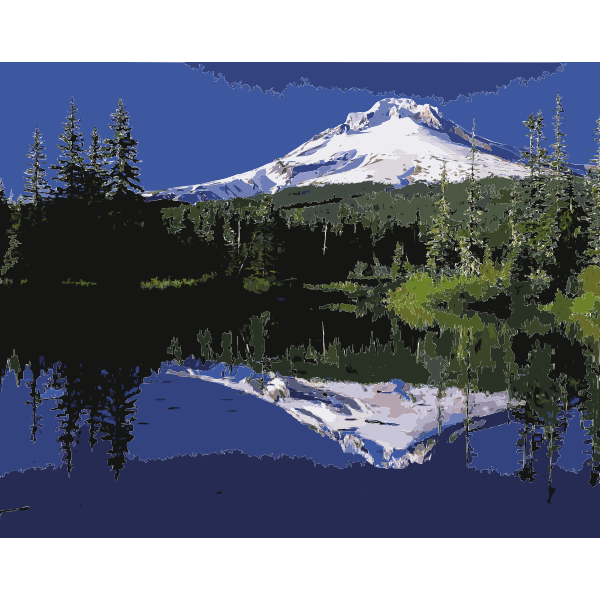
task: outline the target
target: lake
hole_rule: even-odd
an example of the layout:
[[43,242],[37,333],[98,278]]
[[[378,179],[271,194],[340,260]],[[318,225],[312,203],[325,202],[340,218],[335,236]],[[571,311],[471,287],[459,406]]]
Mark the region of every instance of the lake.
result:
[[[434,339],[402,325],[395,339],[386,320],[320,310],[334,295],[291,289],[274,297],[215,299],[195,291],[171,290],[116,296],[81,289],[59,298],[20,297],[10,304],[15,318],[7,320],[2,347],[5,359],[0,394],[0,511],[0,535],[7,537],[321,537],[597,537],[599,527],[590,518],[597,501],[597,398],[588,385],[580,396],[572,392],[593,374],[582,362],[573,341],[533,334],[512,346],[530,350],[512,358],[498,353],[504,338],[488,334],[457,360],[458,336],[440,331]],[[467,364],[465,386],[455,364]]]

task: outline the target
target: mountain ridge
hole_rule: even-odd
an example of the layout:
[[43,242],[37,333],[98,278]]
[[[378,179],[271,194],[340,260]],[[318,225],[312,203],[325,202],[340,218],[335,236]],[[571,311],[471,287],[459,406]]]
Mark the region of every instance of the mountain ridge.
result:
[[[176,187],[143,194],[147,200],[177,200],[192,203],[199,201],[247,197],[263,193],[275,193],[289,187],[372,181],[399,188],[414,182],[434,183],[440,180],[444,162],[449,182],[459,182],[470,176],[472,135],[452,121],[444,118],[438,108],[427,104],[421,105],[410,99],[385,98],[376,102],[369,110],[349,113],[344,123],[318,133],[286,155],[258,168],[222,179],[199,184]],[[492,141],[476,134],[473,141],[477,149],[475,165],[477,178],[496,176],[524,178],[529,171],[520,158],[523,149]],[[583,165],[572,165],[579,175],[585,172]]]

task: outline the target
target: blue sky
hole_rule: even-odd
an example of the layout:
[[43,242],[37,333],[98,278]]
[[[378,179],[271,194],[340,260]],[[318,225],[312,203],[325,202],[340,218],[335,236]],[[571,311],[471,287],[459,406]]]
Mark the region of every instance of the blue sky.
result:
[[[0,80],[4,89],[15,92],[2,96],[0,116],[0,174],[8,193],[22,194],[27,153],[35,126],[41,129],[48,156],[47,168],[57,160],[57,146],[72,95],[75,99],[87,148],[93,127],[97,126],[102,136],[110,136],[110,116],[121,97],[130,114],[134,137],[138,138],[142,186],[149,190],[207,182],[256,168],[283,156],[321,131],[344,122],[348,113],[367,110],[381,97],[367,90],[344,91],[290,84],[278,96],[245,86],[231,87],[226,80],[191,68],[183,63],[0,63]],[[477,134],[496,141],[521,146],[527,143],[523,122],[530,113],[541,109],[546,118],[548,143],[553,143],[552,116],[556,95],[560,91],[566,112],[565,130],[571,162],[589,163],[594,146],[591,132],[600,113],[600,105],[593,100],[600,96],[600,63],[567,63],[563,70],[525,84],[517,79],[493,93],[477,93],[441,104],[440,97],[456,95],[456,86],[451,88],[441,79],[434,98],[415,97],[416,101],[437,104],[444,116],[469,129],[474,116]],[[382,69],[377,79],[371,81],[373,87],[394,89],[398,71]],[[469,64],[424,65],[423,76],[440,69],[458,72],[464,81],[472,80],[463,73]],[[414,72],[402,85],[407,96],[412,89],[422,89],[422,79]],[[498,82],[506,81],[508,72],[490,63],[490,71],[496,69]],[[273,68],[274,80],[281,81],[281,64]],[[490,74],[483,79],[480,88],[490,89]],[[321,81],[328,71],[322,68]]]

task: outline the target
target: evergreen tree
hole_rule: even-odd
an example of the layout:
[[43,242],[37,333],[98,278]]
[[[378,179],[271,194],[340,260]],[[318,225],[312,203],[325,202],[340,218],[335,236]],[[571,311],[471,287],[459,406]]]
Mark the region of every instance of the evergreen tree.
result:
[[[228,203],[222,213],[223,223],[223,239],[225,243],[225,251],[227,255],[223,266],[226,276],[236,275],[239,270],[241,265],[240,254],[241,230],[241,218],[240,211],[236,211],[233,207],[230,207]],[[235,225],[235,231],[232,225],[232,221]]]
[[[548,238],[548,231],[540,224],[540,217],[546,212],[547,204],[545,196],[546,176],[543,170],[547,168],[546,151],[541,145],[541,141],[546,139],[543,135],[543,118],[539,112],[535,118],[530,114],[528,121],[522,121],[529,130],[530,150],[522,155],[527,161],[525,175],[520,185],[521,193],[517,194],[514,188],[511,194],[512,215],[509,219],[510,227],[510,242],[509,261],[511,265],[511,280],[514,287],[520,290],[534,272],[539,272],[539,264],[538,257]],[[536,151],[534,154],[534,142],[536,142]]]
[[[548,152],[542,145],[542,140],[547,140],[544,136],[544,118],[539,111],[536,117],[534,130],[537,140],[537,151],[535,159],[536,170],[534,175],[531,179],[531,183],[528,189],[529,193],[526,208],[531,225],[529,230],[532,236],[532,245],[536,240],[540,246],[543,237],[533,235],[536,223],[548,208],[548,199],[546,189],[549,178],[548,172],[550,167],[550,163],[548,157]],[[534,252],[538,252],[540,249],[534,246]]]
[[27,155],[32,162],[27,164],[31,167],[25,171],[25,193],[22,198],[29,198],[33,200],[34,205],[43,204],[45,197],[49,196],[50,192],[50,188],[45,178],[46,172],[42,165],[46,163],[46,156],[43,151],[46,149],[37,126],[34,132],[34,140]]
[[[529,150],[522,151],[521,157],[527,164],[530,169],[530,176],[523,181],[521,187],[529,191],[529,196],[530,200],[528,204],[533,205],[537,196],[538,180],[538,171],[539,167],[538,160],[540,149],[540,137],[542,136],[543,122],[543,118],[539,112],[537,116],[530,115],[528,119],[522,123],[530,130],[527,136],[529,139]],[[516,185],[513,185],[512,195],[516,194]]]
[[130,118],[123,106],[123,101],[119,98],[119,108],[111,116],[112,124],[108,127],[114,131],[113,137],[104,140],[103,152],[104,158],[108,161],[113,161],[108,170],[108,180],[110,188],[108,199],[112,201],[111,208],[116,209],[118,205],[114,201],[121,203],[132,199],[140,203],[145,201],[141,195],[145,189],[138,185],[140,181],[139,177],[140,171],[135,165],[141,162],[137,157],[137,150],[138,140],[131,138],[131,128],[128,124]]
[[[244,276],[244,287],[250,291],[260,293],[267,290],[273,285],[277,285],[278,279],[279,264],[281,259],[280,254],[284,251],[282,237],[287,229],[282,218],[275,213],[272,196],[266,196],[254,212],[253,219],[255,223],[253,233],[242,258],[242,264],[238,272],[240,277]],[[233,236],[231,246],[233,249]]]
[[[36,126],[33,141],[29,146],[27,157],[33,161],[26,163],[29,167],[25,172],[25,192],[22,197],[21,205],[19,211],[19,225],[15,234],[16,238],[9,249],[12,257],[8,277],[12,279],[25,280],[31,285],[39,285],[46,282],[51,275],[52,262],[48,260],[48,244],[46,222],[48,208],[52,203],[52,191],[46,177],[44,146],[38,129]],[[26,206],[23,200],[31,200]]]
[[85,165],[85,184],[86,196],[91,201],[97,201],[103,199],[106,188],[108,176],[106,170],[107,161],[104,148],[96,127],[94,127],[91,136],[91,143],[86,153],[89,159],[89,164]]
[[63,125],[63,133],[58,137],[64,143],[57,145],[61,153],[58,159],[58,165],[52,165],[51,168],[57,171],[57,176],[52,179],[63,183],[64,187],[60,189],[59,194],[60,195],[71,200],[82,197],[84,190],[84,181],[85,169],[83,164],[84,160],[82,155],[83,151],[83,137],[79,129],[78,123],[82,120],[76,118],[77,110],[73,98],[71,98],[70,109],[66,122]]
[[1,177],[0,180],[0,203],[4,204],[8,204],[8,199],[5,192],[5,188]]
[[393,254],[392,261],[392,281],[395,281],[400,273],[403,260],[403,248],[398,240]]
[[544,232],[538,257],[542,261],[546,272],[553,280],[551,288],[553,292],[560,290],[571,296],[570,281],[590,264],[591,259],[588,254],[590,245],[589,215],[583,206],[576,200],[578,193],[575,182],[575,176],[567,159],[569,155],[564,149],[567,145],[561,140],[565,136],[560,127],[564,112],[559,93],[556,98],[555,122],[556,143],[552,145],[554,152],[551,168],[556,187],[552,210],[547,210],[540,221],[540,230]]
[[446,266],[453,266],[456,261],[456,236],[454,230],[455,226],[452,222],[450,208],[446,198],[446,189],[448,185],[446,163],[444,162],[441,181],[441,195],[439,195],[435,205],[435,213],[432,227],[430,231],[431,239],[426,243],[427,247],[427,266],[433,274]]
[[[223,239],[225,243],[223,256],[217,261],[226,277],[232,277],[237,280],[241,277],[242,267],[247,275],[252,261],[249,257],[249,252],[261,252],[263,239],[279,239],[286,235],[278,231],[280,216],[277,212],[273,210],[273,206],[267,196],[259,206],[245,206],[234,201],[226,204],[218,209],[219,221],[223,226]],[[271,270],[280,269],[281,265],[274,262]],[[279,242],[270,248],[275,248]],[[241,222],[245,222],[243,228]]]
[[77,117],[77,109],[73,98],[71,98],[70,105],[57,146],[60,152],[57,163],[51,167],[56,173],[54,180],[62,184],[56,191],[55,196],[57,200],[50,209],[54,235],[51,243],[47,245],[48,258],[50,263],[54,265],[52,272],[54,284],[69,280],[89,279],[88,247],[94,232],[90,230],[85,199],[85,172],[83,150],[83,138],[79,126],[80,121]]
[[549,155],[546,149],[541,144],[542,141],[546,141],[543,132],[545,127],[544,118],[540,109],[535,117],[535,130],[534,128],[536,144],[535,157],[534,195],[538,195],[543,196],[545,187],[546,177],[546,171],[550,168]]
[[593,131],[594,135],[594,140],[597,145],[594,156],[591,162],[591,167],[588,169],[586,181],[587,185],[586,194],[586,217],[589,225],[588,246],[587,254],[593,264],[600,264],[600,117],[596,122],[596,127]]
[[536,164],[536,156],[534,148],[534,140],[536,137],[536,119],[532,113],[526,121],[522,122],[529,130],[529,134],[526,135],[529,139],[529,150],[521,153],[521,158],[526,161],[526,163],[530,170],[530,176],[533,180]]
[[471,154],[471,169],[470,184],[466,209],[464,213],[467,219],[467,227],[466,232],[459,238],[459,252],[461,263],[460,271],[462,275],[469,277],[479,272],[481,257],[477,256],[481,251],[482,242],[480,228],[482,211],[480,206],[481,200],[481,193],[479,184],[475,176],[475,159],[477,152],[475,141],[475,119],[473,119],[472,141]]
[[2,259],[5,255],[10,245],[13,232],[12,228],[13,214],[13,209],[6,195],[4,185],[2,180],[0,177],[0,270],[3,265]]
[[510,196],[510,203],[508,213],[508,219],[510,231],[509,251],[509,255],[513,260],[517,253],[518,254],[520,245],[522,240],[521,236],[519,236],[517,228],[518,221],[517,216],[517,201],[518,197],[517,192],[517,178],[513,177],[513,185]]
[[141,161],[137,159],[137,140],[131,137],[131,128],[128,124],[129,118],[120,98],[119,107],[111,116],[112,123],[108,127],[114,131],[113,137],[104,140],[103,157],[109,167],[107,171],[106,190],[106,197],[101,203],[108,222],[112,226],[103,237],[105,253],[110,269],[103,268],[98,276],[102,278],[105,285],[112,277],[119,286],[131,289],[139,288],[142,275],[139,270],[139,265],[143,261],[144,243],[151,243],[151,240],[144,240],[142,236],[144,199],[142,195],[143,189],[139,184],[140,171],[135,165]]
[[396,281],[399,280],[401,284],[406,280],[408,275],[413,272],[413,267],[411,266],[407,256],[404,251],[404,245],[397,241],[392,261],[391,276],[392,281]]
[[13,207],[11,217],[11,228],[6,252],[0,268],[0,283],[7,284],[19,285],[21,279],[26,277],[27,267],[26,261],[27,257],[23,251],[23,200],[20,195],[17,204]]

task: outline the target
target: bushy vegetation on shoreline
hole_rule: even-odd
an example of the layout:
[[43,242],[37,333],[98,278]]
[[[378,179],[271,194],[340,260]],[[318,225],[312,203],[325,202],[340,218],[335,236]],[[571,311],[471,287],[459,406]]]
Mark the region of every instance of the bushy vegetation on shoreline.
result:
[[444,173],[438,184],[415,183],[399,190],[371,183],[286,189],[278,193],[189,204],[164,200],[146,202],[139,180],[137,147],[123,102],[111,116],[114,137],[101,141],[95,128],[85,154],[74,100],[62,129],[59,164],[52,166],[58,186],[53,189],[46,180],[44,144],[37,128],[30,148],[25,193],[11,204],[0,189],[0,245],[4,255],[0,273],[2,288],[54,288],[74,284],[128,291],[198,286],[211,281],[211,287],[243,290],[259,295],[295,284],[346,291],[357,313],[412,306],[426,289],[429,303],[449,307],[461,293],[485,303],[502,294],[519,294],[544,305],[553,302],[558,293],[569,299],[577,294],[577,277],[587,268],[600,262],[600,178],[597,154],[585,178],[576,177],[568,166],[562,124],[564,110],[557,96],[553,155],[542,147],[544,123],[541,113],[525,121],[530,144],[523,156],[530,170],[528,178],[520,181],[496,177],[476,179],[476,145],[472,146],[472,176],[462,183],[449,183]]

